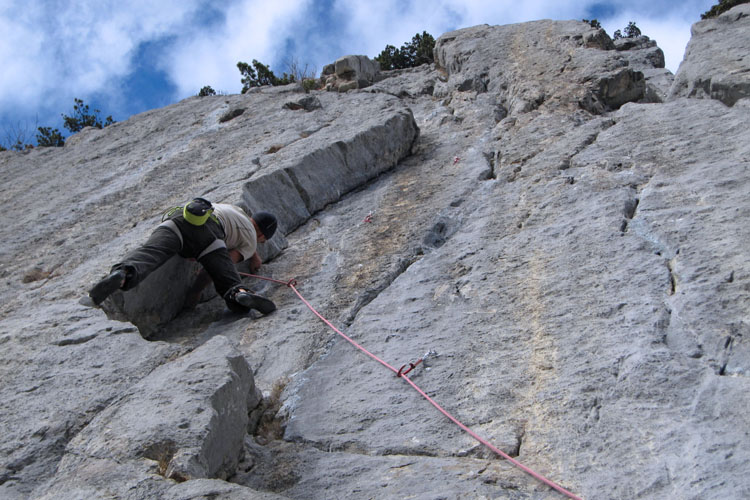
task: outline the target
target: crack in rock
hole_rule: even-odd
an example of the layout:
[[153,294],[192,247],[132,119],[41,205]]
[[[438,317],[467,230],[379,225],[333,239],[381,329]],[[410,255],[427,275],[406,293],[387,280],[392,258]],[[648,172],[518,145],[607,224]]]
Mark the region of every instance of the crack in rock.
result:
[[374,287],[367,289],[364,293],[360,294],[355,304],[352,306],[347,315],[345,321],[346,326],[350,326],[355,320],[360,310],[366,306],[374,300],[385,290],[402,274],[413,264],[419,260],[421,256],[414,254],[409,256],[400,258],[395,266],[395,268],[386,274],[382,280]]
[[347,326],[351,326],[360,310],[376,299],[382,293],[401,275],[412,265],[421,259],[427,252],[440,248],[451,238],[458,228],[457,221],[441,216],[438,221],[427,232],[422,241],[422,246],[415,249],[408,255],[400,258],[388,273],[387,272],[375,286],[367,289],[364,293],[360,294],[356,302],[349,311],[344,322]]
[[625,218],[623,220],[619,231],[623,234],[627,232],[630,221],[634,219],[640,202],[639,192],[636,192],[633,197],[627,200],[623,208],[623,214]]
[[488,169],[480,175],[480,180],[493,180],[497,179],[497,174],[495,168],[497,163],[499,163],[500,155],[500,151],[495,151],[493,152],[484,152],[483,155],[488,165]]

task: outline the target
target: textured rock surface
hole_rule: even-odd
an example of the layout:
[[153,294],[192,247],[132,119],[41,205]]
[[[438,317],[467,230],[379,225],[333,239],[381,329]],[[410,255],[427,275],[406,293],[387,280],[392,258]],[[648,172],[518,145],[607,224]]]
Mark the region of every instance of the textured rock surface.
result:
[[479,26],[445,34],[437,40],[435,50],[436,64],[448,74],[447,82],[436,89],[437,96],[455,90],[488,93],[498,99],[496,105],[511,116],[532,111],[544,104],[547,109],[581,107],[595,113],[617,108],[626,102],[639,100],[643,97],[645,89],[643,74],[630,68],[627,59],[618,51],[605,49],[614,48],[603,32],[575,21],[556,22],[553,29],[547,20],[502,27]]
[[[285,286],[248,281],[278,304],[278,312],[258,319],[231,315],[216,297],[191,312],[179,312],[181,281],[164,294],[163,279],[186,280],[187,264],[179,262],[139,293],[179,314],[173,319],[135,314],[116,298],[108,310],[120,309],[156,341],[146,342],[129,323],[118,323],[76,301],[120,254],[144,240],[165,208],[197,194],[279,213],[282,233],[263,248],[265,274],[283,280],[297,278],[299,290],[320,312],[375,354],[396,368],[434,350],[435,354],[409,376],[456,417],[509,454],[584,498],[743,498],[750,495],[748,437],[750,266],[747,261],[750,178],[750,99],[739,99],[730,107],[715,99],[674,98],[662,104],[672,77],[653,59],[659,48],[642,39],[628,49],[585,23],[542,21],[502,27],[478,26],[439,37],[436,65],[392,72],[362,92],[297,94],[292,87],[257,90],[248,95],[190,99],[104,129],[83,131],[64,148],[0,154],[0,178],[19,214],[3,232],[1,306],[2,395],[0,497],[46,498],[58,491],[85,498],[106,490],[128,498],[557,498],[561,496],[493,454],[458,429],[390,371],[360,353],[317,320]],[[227,467],[202,467],[199,478],[179,483],[165,477],[168,461],[142,458],[147,436],[177,442],[210,425],[201,414],[178,421],[160,415],[153,395],[168,393],[163,402],[192,401],[193,386],[222,387],[227,373],[243,372],[240,352],[265,400],[248,417],[249,434],[220,447],[232,457]],[[718,22],[714,36],[734,37],[733,23]],[[699,78],[714,81],[724,69],[705,65]],[[124,416],[142,410],[147,430]],[[707,43],[701,58],[714,57]]]
[[[0,420],[2,468],[0,472],[0,498],[28,498],[29,490],[52,476],[68,442],[93,418],[129,387],[177,352],[176,348],[163,343],[151,344],[143,340],[132,325],[106,320],[100,312],[83,307],[70,300],[59,299],[41,309],[33,307],[24,314],[6,316],[2,321],[2,336],[0,342],[2,392]],[[14,278],[13,288],[18,289],[20,283]]]
[[234,473],[243,451],[243,439],[248,430],[248,413],[260,403],[247,362],[229,343],[225,337],[216,336],[189,354],[160,366],[126,391],[106,409],[100,413],[70,442],[58,467],[55,479],[35,493],[46,498],[68,498],[116,496],[133,484],[158,496],[157,492],[169,489],[172,485],[170,481],[156,480],[157,476],[181,482],[191,479],[223,477]]
[[689,97],[718,99],[728,106],[732,106],[740,99],[750,97],[750,75],[748,71],[750,64],[750,54],[747,49],[750,44],[750,5],[742,4],[713,19],[704,20],[692,26],[691,39],[686,49],[685,57],[675,76],[675,84],[670,93],[670,97]]
[[[262,210],[270,211],[278,217],[281,233],[287,233],[309,219],[311,215],[353,189],[392,167],[409,152],[418,132],[411,112],[397,100],[384,96],[353,96],[341,101],[333,96],[321,95],[317,105],[308,106],[309,98],[292,94],[281,111],[277,99],[261,100],[244,122],[237,124],[235,147],[244,150],[241,154],[247,157],[252,154],[242,146],[242,134],[261,137],[287,119],[294,130],[276,137],[277,141],[266,150],[255,151],[259,155],[273,155],[266,165],[258,156],[239,166],[242,172],[249,167],[251,173],[238,174],[240,180],[251,177],[242,187],[240,203],[251,212]],[[148,332],[174,318],[182,308],[185,292],[197,266],[175,257],[150,279],[129,292],[115,295],[104,307],[114,318],[131,320],[144,332]],[[299,111],[286,111],[290,102],[299,104]],[[227,144],[225,154],[239,154]],[[273,256],[273,250],[268,250],[265,257]],[[165,287],[171,291],[168,295],[163,294]]]
[[[78,301],[120,256],[146,239],[166,209],[201,193],[213,200],[244,204],[249,210],[270,209],[278,214],[283,230],[259,251],[269,259],[287,245],[283,235],[310,217],[310,213],[395,165],[401,156],[407,155],[418,133],[410,110],[396,98],[388,96],[319,94],[320,108],[290,110],[285,104],[307,99],[292,86],[278,89],[264,89],[242,96],[187,100],[165,109],[148,112],[103,130],[87,129],[70,139],[64,149],[40,149],[20,154],[0,155],[0,173],[8,202],[14,204],[18,218],[3,229],[2,260],[2,328],[0,332],[4,412],[0,424],[3,434],[0,497],[27,498],[30,491],[52,475],[70,440],[117,397],[163,362],[194,346],[146,342],[132,325],[109,320],[99,311],[81,306]],[[131,320],[146,335],[159,335],[160,325],[181,311],[184,292],[194,266],[177,258],[140,285],[138,292],[116,296],[104,307],[114,318]],[[238,319],[215,301],[192,316],[186,314],[174,323],[190,331],[203,330],[216,319],[230,323]],[[306,176],[305,165],[313,172],[326,169],[328,184]]]
[[349,55],[338,59],[335,63],[326,66],[323,70],[321,80],[324,84],[326,90],[331,91],[345,92],[351,90],[364,88],[368,87],[381,78],[380,68],[378,63],[374,60],[364,55]]

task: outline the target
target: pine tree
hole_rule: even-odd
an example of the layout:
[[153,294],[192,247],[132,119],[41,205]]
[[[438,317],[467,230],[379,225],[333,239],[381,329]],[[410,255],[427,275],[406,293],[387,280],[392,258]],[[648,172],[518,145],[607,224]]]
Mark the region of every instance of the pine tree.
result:
[[63,137],[58,128],[53,129],[50,127],[38,127],[38,132],[36,136],[38,147],[63,147],[65,142]]
[[388,70],[401,69],[419,66],[419,65],[432,63],[434,59],[433,53],[435,45],[435,38],[425,31],[421,35],[417,33],[410,42],[403,45],[398,49],[391,45],[386,45],[385,49],[375,58],[382,70]]
[[64,122],[64,127],[74,134],[86,127],[95,127],[100,129],[115,123],[110,115],[102,122],[99,116],[100,110],[96,109],[91,113],[88,105],[84,104],[83,100],[74,97],[74,109],[73,116],[62,115]]
[[283,74],[281,78],[276,77],[269,67],[256,60],[252,60],[252,66],[244,62],[238,62],[237,66],[240,72],[243,77],[241,81],[243,85],[241,93],[246,93],[250,88],[268,85],[276,86],[290,84],[296,81],[294,75]]

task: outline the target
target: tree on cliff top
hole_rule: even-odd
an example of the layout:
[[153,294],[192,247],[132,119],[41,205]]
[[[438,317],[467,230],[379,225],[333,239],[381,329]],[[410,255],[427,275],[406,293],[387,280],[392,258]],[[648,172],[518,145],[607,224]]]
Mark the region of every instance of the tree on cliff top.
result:
[[736,6],[745,3],[750,3],[750,0],[719,0],[719,2],[715,5],[708,11],[701,15],[701,19],[705,19],[714,18]]
[[237,66],[242,76],[241,82],[243,85],[241,92],[243,94],[247,92],[250,88],[268,85],[276,86],[289,84],[295,82],[295,76],[284,73],[282,78],[278,78],[270,69],[269,67],[254,59],[251,65],[244,62],[238,62]]
[[613,35],[613,39],[628,38],[635,38],[642,35],[641,30],[637,26],[635,22],[631,21],[628,24],[624,31],[625,31],[625,35],[623,36],[620,30],[616,30]]
[[38,147],[60,147],[64,146],[65,141],[59,129],[50,127],[38,127],[36,137]]
[[391,45],[387,45],[375,59],[379,63],[382,70],[404,69],[405,68],[414,67],[434,61],[433,51],[435,46],[435,38],[425,31],[421,35],[417,33],[410,42],[403,45],[398,49]]
[[80,99],[74,97],[74,110],[72,116],[62,115],[64,121],[64,125],[70,132],[75,133],[86,127],[93,127],[101,129],[114,123],[112,116],[108,116],[103,122],[99,116],[100,110],[96,109],[92,112],[89,111],[89,106]]

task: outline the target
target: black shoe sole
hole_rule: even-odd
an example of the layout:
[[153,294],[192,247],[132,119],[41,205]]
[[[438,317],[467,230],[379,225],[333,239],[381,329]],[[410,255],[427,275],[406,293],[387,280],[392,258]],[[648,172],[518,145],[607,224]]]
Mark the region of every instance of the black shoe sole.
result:
[[249,309],[255,309],[265,315],[269,314],[276,310],[276,306],[272,301],[261,296],[245,292],[236,293],[235,301],[239,304]]
[[119,289],[124,282],[126,276],[123,271],[118,271],[111,274],[99,282],[90,290],[89,295],[96,306],[99,305],[110,295]]

